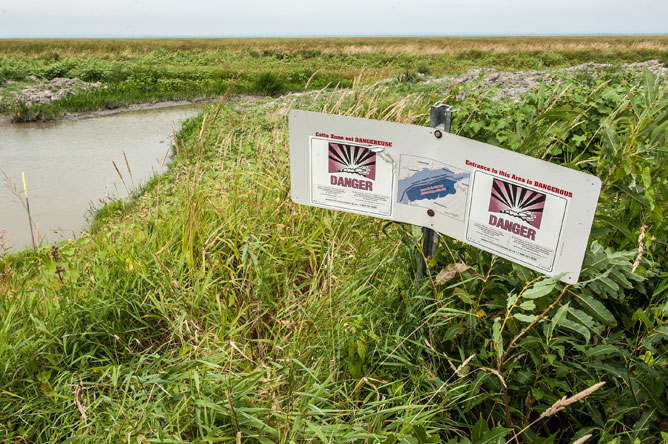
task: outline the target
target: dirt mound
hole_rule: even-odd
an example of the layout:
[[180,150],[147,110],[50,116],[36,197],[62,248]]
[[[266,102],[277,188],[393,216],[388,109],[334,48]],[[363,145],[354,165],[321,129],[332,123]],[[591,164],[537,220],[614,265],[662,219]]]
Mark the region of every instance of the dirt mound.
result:
[[[444,83],[452,86],[480,82],[480,89],[486,91],[493,87],[499,88],[497,92],[491,99],[496,100],[509,97],[517,102],[526,93],[544,84],[560,83],[562,77],[572,77],[581,73],[597,74],[606,71],[640,70],[646,68],[655,75],[661,75],[665,76],[668,69],[663,62],[656,60],[651,61],[620,65],[593,63],[587,63],[567,68],[557,69],[549,71],[539,71],[535,70],[508,72],[491,69],[472,69],[460,76],[449,76],[426,81],[429,83]],[[465,95],[464,91],[458,99],[462,99]]]
[[79,79],[65,78],[56,78],[49,80],[41,79],[31,76],[27,79],[36,82],[34,85],[23,88],[16,96],[15,100],[29,105],[43,103],[47,103],[84,91],[99,88],[105,86],[100,82],[85,82]]

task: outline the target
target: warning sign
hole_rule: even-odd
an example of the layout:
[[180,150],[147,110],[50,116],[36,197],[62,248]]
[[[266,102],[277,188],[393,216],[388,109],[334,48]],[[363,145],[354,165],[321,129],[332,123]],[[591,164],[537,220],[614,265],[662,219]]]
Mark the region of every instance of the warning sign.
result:
[[346,211],[430,228],[451,237],[548,275],[563,275],[561,279],[569,283],[577,282],[585,252],[601,185],[597,177],[494,146],[426,127],[292,110],[290,114],[291,199],[301,204]]
[[367,147],[330,141],[326,139],[314,137],[310,140],[311,180],[311,202],[315,205],[325,205],[344,210],[357,211],[373,215],[390,216],[392,209],[393,167],[393,161],[390,157],[382,158]]
[[511,256],[518,262],[528,266],[535,267],[545,272],[552,272],[567,206],[567,198],[541,192],[527,186],[522,186],[480,171],[475,171],[473,193],[467,227],[466,238],[469,243],[505,256]]

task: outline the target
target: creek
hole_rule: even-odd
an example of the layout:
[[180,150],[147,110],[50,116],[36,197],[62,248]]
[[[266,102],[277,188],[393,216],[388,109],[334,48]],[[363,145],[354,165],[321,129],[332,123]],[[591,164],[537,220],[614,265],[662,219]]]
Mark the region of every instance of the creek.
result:
[[38,230],[40,244],[50,244],[64,239],[77,238],[86,227],[95,209],[114,199],[122,199],[141,186],[154,175],[165,171],[171,152],[173,130],[178,131],[183,121],[198,114],[203,105],[187,105],[139,111],[129,111],[116,114],[55,123],[0,124],[0,216],[0,251],[32,247],[28,216],[23,204],[22,172],[25,172],[30,208],[34,225]]

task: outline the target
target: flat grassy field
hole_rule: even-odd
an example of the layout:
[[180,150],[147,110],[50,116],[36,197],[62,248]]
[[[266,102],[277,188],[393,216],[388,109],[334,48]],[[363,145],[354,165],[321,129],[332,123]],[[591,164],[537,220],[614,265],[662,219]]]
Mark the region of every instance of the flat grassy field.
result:
[[[591,72],[532,90],[518,100],[491,100],[493,93],[467,86],[413,82],[364,83],[365,75],[384,76],[408,68],[388,62],[416,57],[403,39],[322,41],[311,70],[333,54],[332,70],[348,56],[366,70],[350,88],[320,90],[252,103],[214,103],[201,116],[188,121],[176,137],[169,172],[154,179],[130,199],[111,202],[98,213],[89,233],[78,240],[0,256],[0,442],[165,443],[486,443],[657,443],[668,438],[668,228],[664,216],[668,194],[668,82],[647,72]],[[603,186],[580,283],[569,286],[453,240],[443,238],[425,279],[415,280],[421,229],[367,217],[295,205],[290,199],[288,109],[305,109],[427,126],[429,105],[445,101],[454,106],[453,132],[597,175]],[[260,72],[304,59],[298,52],[314,50],[304,41],[274,40],[270,50],[290,57],[266,55],[251,41],[99,41],[85,50],[76,43],[6,42],[5,56],[36,66],[59,66],[43,60],[50,51],[74,66],[80,58],[122,68],[121,57],[147,69],[170,70],[210,56],[209,69],[227,67],[215,59],[240,54]],[[416,39],[410,43],[436,52],[424,59],[434,73],[447,72],[437,61],[480,50],[480,60],[521,60],[538,64],[536,42],[549,42],[561,56],[590,51],[594,60],[605,61],[665,57],[665,39],[623,38],[607,44],[600,39],[508,39],[492,39],[495,46],[533,48],[525,53],[489,49],[489,39]],[[469,53],[454,70],[477,66]],[[388,58],[375,69],[361,61]],[[448,53],[447,42],[458,42],[461,52]],[[186,45],[175,54],[159,45]],[[488,46],[471,50],[468,41]]]
[[[550,69],[590,62],[618,64],[658,59],[668,63],[668,36],[624,37],[455,37],[383,38],[141,39],[0,40],[0,112],[10,113],[15,120],[54,119],[67,112],[85,112],[137,103],[221,96],[231,87],[236,92],[274,95],[288,91],[352,86],[353,79],[363,72],[362,82],[368,82],[399,75],[439,75],[457,73],[473,68],[489,67],[503,70]],[[17,98],[11,91],[34,83],[29,76],[45,79],[61,77],[75,78],[88,82],[102,82],[106,87],[71,95],[52,103],[34,104]]]

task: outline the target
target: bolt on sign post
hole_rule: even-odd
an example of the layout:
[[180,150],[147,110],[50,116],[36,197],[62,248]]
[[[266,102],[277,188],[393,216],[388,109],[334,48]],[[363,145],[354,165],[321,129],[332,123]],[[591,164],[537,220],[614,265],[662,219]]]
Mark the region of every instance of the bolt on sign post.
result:
[[[448,106],[440,106],[431,124],[436,128],[294,110],[289,113],[291,184],[292,201],[300,204],[343,211],[420,226],[448,236],[550,276],[558,276],[566,283],[576,283],[580,273],[601,186],[598,177],[449,133]],[[434,238],[424,240],[425,257],[433,256]]]

